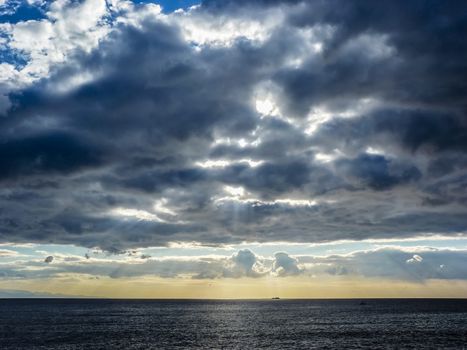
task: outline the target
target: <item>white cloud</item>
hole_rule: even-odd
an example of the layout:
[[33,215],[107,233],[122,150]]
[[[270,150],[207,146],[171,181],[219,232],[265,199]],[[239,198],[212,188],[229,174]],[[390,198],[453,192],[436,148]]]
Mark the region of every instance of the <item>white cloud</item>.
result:
[[257,258],[255,254],[251,251],[247,249],[239,251],[232,256],[232,260],[233,264],[231,273],[234,275],[238,275],[255,276],[258,272],[256,268],[257,262]]
[[49,10],[46,14],[47,18],[40,20],[30,20],[13,25],[11,29],[9,47],[22,53],[29,58],[28,64],[19,71],[26,82],[46,76],[49,72],[52,65],[64,62],[74,50],[83,50],[88,52],[97,46],[98,42],[109,32],[110,27],[104,18],[109,15],[105,1],[97,0],[87,0],[78,4],[65,0],[57,0],[51,4]]
[[[26,59],[27,63],[22,67],[17,67],[4,63],[0,66],[0,94],[6,94],[12,90],[22,88],[37,80],[48,76],[52,68],[69,60],[71,56],[78,51],[90,52],[113,30],[113,23],[120,16],[120,21],[130,21],[134,7],[131,2],[123,0],[87,0],[80,2],[68,0],[57,0],[50,3],[43,19],[21,21],[15,24],[4,24],[0,29],[6,37],[2,43],[5,49],[10,50]],[[69,78],[69,81],[62,82],[56,87],[59,91],[64,92],[83,83],[90,81],[92,77],[88,76],[85,72],[81,72],[77,75]],[[0,113],[4,112],[10,105],[4,101],[0,101]],[[31,5],[41,6],[41,1],[30,1]],[[148,9],[153,7],[147,5]]]
[[118,217],[121,217],[125,219],[134,219],[144,221],[166,222],[165,221],[155,214],[147,211],[138,209],[130,208],[113,208],[109,213],[110,215]]
[[[421,282],[431,279],[467,279],[465,268],[467,261],[467,250],[430,249],[425,247],[421,255],[410,253],[410,249],[397,249],[393,247],[358,251],[348,254],[337,254],[325,256],[309,255],[299,255],[293,256],[285,252],[277,252],[271,257],[258,255],[249,249],[242,249],[230,256],[225,255],[209,254],[188,256],[180,255],[157,257],[137,251],[132,254],[80,256],[55,252],[43,252],[46,258],[31,257],[27,259],[22,255],[8,255],[9,260],[0,264],[0,272],[3,276],[26,279],[52,277],[63,274],[83,274],[91,276],[129,277],[148,276],[195,278],[200,279],[227,278],[250,278],[300,276],[307,278],[321,276],[340,278],[344,276],[352,277],[373,278]],[[414,263],[406,263],[409,258],[413,259]],[[416,247],[415,251],[420,251],[421,247]],[[53,267],[48,265],[53,262]]]
[[279,9],[265,10],[260,17],[253,18],[241,16],[225,16],[203,12],[198,12],[196,7],[189,11],[179,11],[171,15],[168,20],[179,26],[186,41],[191,42],[196,45],[202,46],[206,45],[213,46],[231,46],[237,40],[241,38],[254,42],[260,43],[265,41],[273,30],[277,26],[283,21],[283,14]]
[[277,276],[281,276],[298,275],[303,271],[298,267],[298,261],[290,256],[284,252],[279,252],[274,254],[274,258],[275,258],[272,269],[272,273]]
[[410,264],[417,263],[419,263],[423,261],[423,259],[420,255],[414,254],[412,258],[408,259],[406,262]]

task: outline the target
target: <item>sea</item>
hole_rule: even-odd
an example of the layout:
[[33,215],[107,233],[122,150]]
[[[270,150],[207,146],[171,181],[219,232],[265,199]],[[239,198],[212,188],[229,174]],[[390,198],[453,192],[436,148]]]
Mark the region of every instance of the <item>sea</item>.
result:
[[0,350],[67,349],[285,349],[467,349],[467,300],[441,299],[304,300],[115,300],[90,299],[2,299],[0,303]]

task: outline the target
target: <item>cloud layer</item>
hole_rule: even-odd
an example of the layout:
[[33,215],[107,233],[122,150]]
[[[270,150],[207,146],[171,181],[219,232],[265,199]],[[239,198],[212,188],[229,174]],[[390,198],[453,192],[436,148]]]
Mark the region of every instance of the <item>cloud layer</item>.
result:
[[[138,247],[165,245],[170,242],[198,242],[209,245],[255,241],[321,242],[338,240],[463,234],[467,228],[467,155],[467,82],[466,5],[460,2],[393,1],[385,3],[334,1],[205,1],[197,7],[165,15],[157,5],[117,1],[60,1],[39,5],[41,18],[1,24],[2,51],[19,58],[1,64],[0,153],[0,241],[5,242],[62,243],[118,251]],[[254,276],[264,273],[253,257],[239,251],[228,274]],[[303,273],[295,258],[278,253],[268,269],[279,276]],[[38,35],[32,46],[30,32]]]
[[84,257],[70,254],[64,255],[59,253],[42,258],[25,255],[17,256],[12,259],[0,261],[0,277],[5,280],[25,280],[75,278],[99,279],[105,277],[116,278],[136,278],[146,277],[205,279],[271,278],[302,277],[318,282],[333,279],[347,279],[364,278],[422,283],[428,280],[467,280],[465,265],[467,261],[467,249],[445,249],[425,247],[389,247],[359,250],[347,254],[315,255],[302,255],[292,256],[285,252],[278,252],[271,256],[261,256],[248,249],[242,249],[229,256],[216,255],[192,256],[150,257],[135,251],[124,256],[91,254]]

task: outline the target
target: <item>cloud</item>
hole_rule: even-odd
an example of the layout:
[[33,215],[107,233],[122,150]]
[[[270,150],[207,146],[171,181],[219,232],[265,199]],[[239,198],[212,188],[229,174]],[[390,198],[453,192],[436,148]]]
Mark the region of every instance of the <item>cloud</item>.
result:
[[243,270],[247,274],[251,273],[253,266],[254,265],[256,261],[256,257],[250,250],[246,249],[244,250],[240,250],[237,254],[232,257],[232,259],[236,266]]
[[[359,250],[346,254],[336,254],[324,256],[314,255],[298,255],[292,256],[286,252],[279,252],[271,256],[260,256],[247,249],[239,250],[231,256],[220,255],[149,257],[142,258],[138,255],[119,255],[95,256],[91,258],[59,254],[47,257],[44,265],[44,260],[25,256],[10,256],[11,261],[1,261],[0,266],[0,275],[6,280],[10,279],[21,280],[48,279],[78,276],[89,278],[109,277],[114,279],[123,278],[154,277],[173,278],[212,279],[228,278],[232,279],[245,278],[281,278],[292,277],[310,279],[343,279],[366,278],[390,281],[399,280],[420,283],[431,279],[446,280],[467,280],[467,274],[464,267],[467,261],[467,251],[463,249],[444,249],[425,247],[417,247],[405,248],[393,246]],[[53,266],[48,265],[53,261]]]
[[419,263],[423,261],[423,258],[420,256],[416,254],[411,258],[406,261],[408,263]]
[[283,276],[298,275],[301,271],[297,264],[297,260],[291,257],[285,252],[279,252],[274,254],[275,259],[274,261],[272,270],[275,275],[279,276]]
[[335,255],[324,257],[298,257],[299,262],[306,265],[308,273],[315,274],[315,275],[325,273],[338,276],[360,276],[370,278],[379,278],[397,280],[405,280],[417,282],[422,282],[429,279],[466,279],[467,276],[462,267],[467,258],[466,250],[458,250],[427,248],[429,247],[401,248],[388,247],[364,251],[357,251],[351,254],[343,255]]
[[17,252],[12,250],[6,249],[0,249],[0,258],[3,257],[12,257],[17,256],[20,254]]
[[351,159],[341,159],[337,161],[335,165],[338,171],[346,176],[350,177],[350,181],[355,181],[355,185],[368,187],[374,190],[385,190],[395,186],[410,182],[419,179],[421,175],[420,171],[412,165],[390,160],[381,155],[361,154],[357,158]]
[[50,133],[36,135],[10,141],[0,145],[0,149],[1,165],[3,169],[0,179],[39,174],[68,173],[83,167],[95,166],[99,164],[100,150],[95,149],[85,140],[61,133]]
[[[61,1],[41,5],[42,17],[2,25],[2,46],[13,59],[2,65],[3,116],[0,120],[0,185],[0,241],[21,243],[50,242],[100,248],[115,252],[146,246],[165,246],[172,242],[197,242],[209,246],[245,242],[326,242],[346,239],[391,238],[438,234],[453,235],[466,233],[466,105],[467,49],[463,35],[465,5],[458,2],[447,5],[438,1],[428,4],[394,1],[386,3],[331,1],[205,1],[198,7],[171,14],[161,13],[159,6],[115,1],[104,7],[102,1],[87,0],[80,3]],[[229,261],[238,275],[262,274],[261,262],[245,252]],[[281,274],[297,274],[301,267],[281,255],[273,263]],[[217,267],[205,276],[223,275],[223,267]],[[333,267],[337,274],[351,271]]]
[[250,249],[239,250],[239,251],[231,257],[232,265],[225,269],[223,273],[224,277],[240,277],[244,276],[249,277],[260,277],[266,273],[262,264],[257,257]]

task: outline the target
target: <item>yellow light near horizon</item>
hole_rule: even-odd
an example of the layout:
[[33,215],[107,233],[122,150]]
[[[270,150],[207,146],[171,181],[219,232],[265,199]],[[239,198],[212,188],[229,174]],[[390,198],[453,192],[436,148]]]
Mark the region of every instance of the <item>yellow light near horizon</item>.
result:
[[375,279],[351,278],[331,278],[320,280],[308,277],[264,278],[219,279],[215,280],[198,280],[187,278],[173,278],[169,279],[148,277],[144,278],[126,278],[114,279],[106,277],[97,280],[83,277],[74,277],[65,277],[45,280],[0,281],[0,289],[12,289],[36,292],[88,297],[108,298],[189,299],[269,299],[276,296],[283,298],[407,298],[415,297],[420,298],[467,298],[467,281],[455,280],[429,280],[424,283]]

